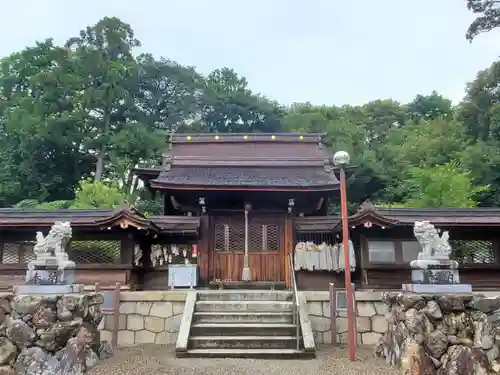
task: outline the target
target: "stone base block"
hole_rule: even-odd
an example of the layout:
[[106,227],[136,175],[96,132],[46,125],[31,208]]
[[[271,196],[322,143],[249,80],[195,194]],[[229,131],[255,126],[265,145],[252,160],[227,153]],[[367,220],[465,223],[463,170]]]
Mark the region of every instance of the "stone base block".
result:
[[472,293],[472,286],[469,284],[403,284],[402,287],[403,292],[420,293]]
[[414,269],[411,274],[412,282],[416,284],[460,284],[459,273],[458,269]]
[[14,294],[55,294],[60,295],[74,293],[84,293],[84,286],[80,284],[64,285],[29,285],[25,284],[23,285],[17,285],[13,286],[13,290]]

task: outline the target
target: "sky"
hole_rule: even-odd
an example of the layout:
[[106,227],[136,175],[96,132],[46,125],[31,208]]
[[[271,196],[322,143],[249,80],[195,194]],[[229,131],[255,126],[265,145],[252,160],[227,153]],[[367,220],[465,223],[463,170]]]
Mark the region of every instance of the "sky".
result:
[[59,44],[105,16],[115,16],[132,26],[142,44],[141,51],[168,58],[185,65],[195,66],[199,72],[206,74],[215,69],[227,66],[246,77],[252,90],[285,104],[300,102],[331,105],[362,104],[370,100],[391,98],[404,103],[411,101],[418,94],[427,94],[435,90],[457,103],[463,96],[466,83],[473,80],[478,71],[487,67],[498,57],[500,30],[479,36],[472,44],[465,40],[466,29],[475,16],[465,8],[465,0],[296,0],[98,0],[74,1],[62,0],[8,0],[1,4],[4,14],[0,26],[0,56],[6,56],[40,40],[51,37]]

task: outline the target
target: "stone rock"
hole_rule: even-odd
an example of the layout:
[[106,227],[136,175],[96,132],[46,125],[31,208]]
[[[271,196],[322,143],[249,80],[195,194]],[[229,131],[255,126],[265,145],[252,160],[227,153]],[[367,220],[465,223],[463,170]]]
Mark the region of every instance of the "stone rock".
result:
[[448,295],[444,295],[440,296],[437,298],[437,302],[439,306],[443,312],[460,311],[464,311],[465,309],[465,302],[464,297],[459,295],[450,294]]
[[85,318],[88,314],[88,310],[89,306],[88,303],[89,299],[83,294],[68,294],[68,295],[61,296],[57,302],[57,319],[64,321],[69,321],[77,317],[81,318]]
[[87,322],[83,322],[76,335],[77,338],[81,341],[87,346],[90,346],[94,344],[98,344],[99,342],[100,341],[96,340],[98,337],[98,332],[96,326],[93,325]]
[[0,308],[3,309],[6,314],[10,314],[11,312],[11,298],[9,297],[7,297],[3,296],[5,297],[0,297]]
[[491,297],[487,298],[483,296],[475,296],[467,305],[471,308],[480,311],[484,313],[489,313],[500,309],[500,297]]
[[64,321],[56,323],[49,328],[50,329],[45,330],[39,334],[39,339],[36,343],[37,345],[50,351],[55,351],[60,349],[64,347],[69,339],[77,333],[83,322],[81,318],[77,318],[69,322],[64,322]]
[[385,304],[381,302],[373,302],[373,305],[376,311],[377,315],[384,315],[386,314],[388,310],[388,306]]
[[415,294],[408,294],[400,293],[397,298],[397,300],[398,304],[402,306],[404,310],[413,309],[411,308],[418,310],[422,309],[425,305],[426,304],[425,300],[421,295]]
[[150,316],[160,317],[161,318],[167,318],[172,316],[173,314],[173,307],[171,302],[154,302],[152,305],[150,312]]
[[90,305],[88,309],[88,313],[86,317],[85,316],[85,320],[90,322],[97,327],[101,322],[104,316],[101,310],[100,305]]
[[455,335],[458,337],[467,338],[473,336],[474,328],[473,322],[469,315],[463,312],[461,313],[453,313],[445,315],[440,323],[436,328],[441,330],[448,335]]
[[378,333],[382,334],[386,332],[388,328],[388,323],[387,319],[383,316],[379,315],[377,315],[371,318],[371,327],[372,331]]
[[165,330],[165,319],[161,318],[153,317],[144,317],[144,325],[146,330],[157,333],[161,332]]
[[436,330],[426,335],[425,340],[425,347],[430,355],[435,358],[439,358],[446,352],[448,345],[448,337],[442,331]]
[[2,308],[0,306],[0,326],[4,322],[7,315],[6,311]]
[[58,374],[71,375],[80,375],[85,373],[87,369],[86,363],[89,349],[82,340],[76,337],[73,337],[68,340],[67,344],[60,354],[60,357],[58,369]]
[[347,318],[337,318],[336,321],[336,332],[339,333],[343,333],[348,331],[348,322]]
[[422,346],[417,343],[413,340],[408,338],[404,342],[402,347],[403,351],[403,355],[401,359],[401,366],[404,374],[413,375],[433,375],[437,374],[434,364],[432,360],[425,352]]
[[384,303],[389,306],[395,305],[397,302],[398,295],[401,293],[395,292],[382,292],[380,298],[380,300]]
[[441,310],[439,306],[435,301],[432,300],[427,302],[426,306],[420,310],[431,320],[437,320],[442,319],[443,315]]
[[323,316],[322,302],[312,302],[307,304],[309,312],[310,315]]
[[32,320],[32,326],[35,328],[49,328],[52,324],[56,322],[56,311],[47,306],[41,305],[37,307],[37,308],[33,315]]
[[135,344],[135,336],[134,332],[126,330],[122,330],[118,332],[118,345],[123,346],[130,346]]
[[10,366],[6,365],[4,366],[0,366],[0,375],[16,375],[15,370]]
[[137,331],[135,334],[135,344],[154,344],[155,342],[155,338],[156,334],[152,332],[145,330],[140,330],[142,331]]
[[45,350],[36,346],[28,348],[23,348],[15,362],[14,367],[16,374],[33,375],[59,375],[57,372],[58,363],[57,359]]
[[488,320],[486,314],[480,311],[475,311],[470,313],[470,316],[473,322],[474,330],[474,345],[484,350],[488,350],[493,346],[494,342],[494,338],[492,334],[492,329],[491,325]]
[[101,360],[103,360],[109,358],[113,356],[113,349],[111,344],[107,341],[101,341],[98,351],[98,355]]
[[375,345],[379,342],[381,338],[381,334],[373,332],[367,332],[361,334],[361,341],[363,345]]
[[446,354],[442,358],[442,363],[439,374],[448,375],[485,375],[489,374],[490,366],[486,355],[481,349],[457,345],[454,345],[449,347]]
[[87,349],[86,353],[85,364],[87,370],[88,370],[96,366],[99,360],[99,358],[98,356],[93,350]]
[[143,316],[136,314],[132,314],[127,316],[127,329],[133,331],[138,331],[144,329],[144,320]]
[[500,362],[496,360],[491,363],[491,368],[493,372],[493,373],[498,374],[500,374]]
[[100,293],[89,293],[85,295],[87,305],[90,306],[100,305],[104,303],[104,298],[102,294]]
[[17,295],[12,298],[11,305],[12,310],[18,313],[19,315],[34,314],[43,301],[43,296],[37,295]]
[[7,338],[5,337],[0,337],[0,366],[7,365],[9,364],[16,358],[18,351],[17,347]]
[[10,341],[20,348],[32,345],[36,338],[36,334],[34,330],[25,322],[21,320],[12,320],[6,329],[6,334]]
[[450,335],[446,337],[448,337],[448,341],[449,345],[462,345],[471,347],[473,346],[473,342],[471,339],[467,338],[460,338],[456,336]]
[[500,350],[498,346],[497,345],[493,345],[490,349],[486,351],[486,354],[488,358],[488,360],[490,364],[499,357],[500,353]]
[[500,327],[500,309],[492,312],[487,315],[488,319],[488,320],[492,326],[492,327],[497,328],[495,327]]
[[363,333],[372,331],[370,318],[366,317],[357,317],[356,322],[356,331],[359,333]]
[[422,334],[431,332],[434,328],[425,314],[412,308],[405,312],[405,324],[409,331],[416,334]]
[[357,310],[357,315],[360,317],[368,317],[368,318],[373,316],[376,315],[376,311],[374,306],[372,302],[359,302],[356,304]]

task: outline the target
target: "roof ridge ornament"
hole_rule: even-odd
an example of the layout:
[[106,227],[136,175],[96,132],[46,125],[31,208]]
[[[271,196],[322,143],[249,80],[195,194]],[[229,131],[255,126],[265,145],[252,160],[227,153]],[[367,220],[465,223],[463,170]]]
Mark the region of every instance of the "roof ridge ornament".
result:
[[163,169],[166,171],[170,171],[172,168],[172,164],[173,158],[171,154],[163,154],[163,159],[162,161],[163,165]]
[[372,211],[376,210],[376,208],[374,204],[372,203],[370,199],[366,199],[360,206],[357,211],[358,212],[367,211],[371,210]]

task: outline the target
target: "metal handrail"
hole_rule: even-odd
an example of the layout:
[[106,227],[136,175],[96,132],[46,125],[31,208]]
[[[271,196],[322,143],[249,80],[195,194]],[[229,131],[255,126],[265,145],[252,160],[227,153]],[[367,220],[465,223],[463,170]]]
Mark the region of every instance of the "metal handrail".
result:
[[291,275],[291,282],[293,301],[292,310],[293,318],[293,322],[296,328],[296,349],[299,350],[300,348],[300,330],[299,307],[299,302],[297,286],[294,267],[292,254],[289,254],[289,264]]

